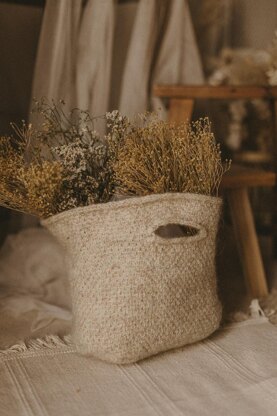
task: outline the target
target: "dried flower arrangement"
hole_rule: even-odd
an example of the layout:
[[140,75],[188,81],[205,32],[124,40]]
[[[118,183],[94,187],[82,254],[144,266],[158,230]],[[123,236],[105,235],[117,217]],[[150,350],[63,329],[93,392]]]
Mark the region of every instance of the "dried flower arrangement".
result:
[[80,206],[85,206],[95,203],[103,203],[115,199],[115,194],[126,195],[145,195],[153,193],[178,192],[190,192],[216,196],[223,173],[231,166],[229,161],[222,163],[219,145],[216,144],[209,121],[205,119],[189,125],[185,123],[177,126],[160,120],[155,116],[147,114],[142,117],[140,123],[136,120],[132,122],[115,111],[104,116],[107,123],[107,134],[101,138],[94,128],[94,119],[85,111],[74,109],[67,115],[64,110],[64,103],[56,104],[43,101],[36,103],[35,109],[42,118],[41,128],[23,123],[21,127],[13,125],[15,135],[0,138],[0,205],[43,218],[47,218],[58,213]]

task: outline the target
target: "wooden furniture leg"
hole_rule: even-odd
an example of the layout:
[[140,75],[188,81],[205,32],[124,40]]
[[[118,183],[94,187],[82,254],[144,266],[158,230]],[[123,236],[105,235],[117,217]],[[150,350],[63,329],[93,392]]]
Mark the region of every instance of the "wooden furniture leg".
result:
[[[273,248],[273,255],[276,260],[277,256],[277,187],[275,186],[273,190],[273,211],[272,226]],[[273,167],[276,174],[277,172],[277,101],[275,98],[272,102],[271,100],[272,105],[273,121],[273,148],[274,160]]]
[[194,104],[194,100],[192,99],[185,99],[171,98],[169,101],[169,121],[179,123],[186,121],[190,122],[192,116]]
[[247,188],[240,188],[228,190],[227,195],[231,213],[233,225],[241,259],[245,279],[251,295],[258,298],[268,295],[268,289],[262,260],[257,236],[251,207],[247,190]]

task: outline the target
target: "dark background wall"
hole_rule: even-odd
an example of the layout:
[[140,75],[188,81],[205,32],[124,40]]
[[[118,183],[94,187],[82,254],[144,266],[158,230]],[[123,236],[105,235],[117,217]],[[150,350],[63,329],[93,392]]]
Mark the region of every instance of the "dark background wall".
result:
[[0,5],[0,134],[6,133],[9,128],[9,122],[12,120],[20,120],[27,117],[31,91],[31,86],[39,33],[43,14],[43,8],[31,6],[1,2]]

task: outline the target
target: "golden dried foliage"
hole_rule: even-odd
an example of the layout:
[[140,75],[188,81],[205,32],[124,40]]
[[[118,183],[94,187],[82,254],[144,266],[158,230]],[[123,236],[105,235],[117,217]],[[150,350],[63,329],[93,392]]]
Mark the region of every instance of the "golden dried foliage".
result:
[[57,213],[57,199],[61,188],[62,180],[62,167],[57,161],[36,161],[29,163],[26,162],[25,157],[26,143],[18,143],[14,138],[8,137],[0,137],[0,205],[12,209],[41,217],[46,217]]
[[27,208],[28,212],[29,212],[40,217],[48,217],[59,212],[58,208],[58,204],[62,187],[62,166],[56,161],[43,161],[40,163],[31,163],[20,171],[19,176],[21,181],[27,192],[26,198]]
[[203,119],[191,124],[185,123],[178,125],[152,118],[144,126],[134,129],[128,134],[119,149],[117,159],[114,164],[115,179],[118,187],[117,189],[120,194],[135,195],[141,196],[151,194],[171,192],[187,192],[210,195],[217,195],[220,182],[224,173],[230,168],[230,161],[222,163],[220,149],[211,130],[211,125],[208,119]]
[[112,199],[115,192],[124,195],[145,195],[154,193],[177,192],[188,192],[212,195],[217,195],[219,185],[223,174],[229,168],[230,162],[222,163],[219,146],[215,141],[208,119],[204,119],[190,125],[185,123],[176,125],[159,120],[156,115],[148,114],[142,115],[142,122],[128,120],[116,111],[105,115],[108,131],[105,137],[101,138],[93,127],[93,119],[85,112],[75,110],[72,121],[55,104],[51,106],[41,103],[40,113],[46,121],[40,130],[24,123],[20,126],[13,125],[16,136],[0,137],[0,205],[43,218],[77,207],[106,202]]
[[14,209],[18,209],[18,207],[22,207],[22,210],[24,210],[26,199],[26,193],[24,187],[20,181],[18,177],[16,172],[20,170],[24,165],[24,156],[20,150],[13,141],[11,137],[1,137],[0,140],[0,202],[1,206],[3,206]]

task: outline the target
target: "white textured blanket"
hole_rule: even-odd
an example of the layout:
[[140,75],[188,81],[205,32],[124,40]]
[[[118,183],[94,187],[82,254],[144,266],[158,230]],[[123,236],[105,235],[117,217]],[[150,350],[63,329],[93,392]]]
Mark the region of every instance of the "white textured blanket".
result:
[[23,352],[11,351],[0,353],[0,416],[74,416],[143,416],[154,415],[177,416],[181,415],[196,416],[214,415],[275,416],[277,412],[277,328],[268,322],[266,318],[260,317],[231,325],[226,327],[206,341],[178,350],[160,355],[133,365],[119,366],[104,363],[95,359],[78,356],[70,345],[66,345],[54,338],[49,338],[46,344],[37,341],[28,349],[22,345]]
[[[78,356],[68,341],[64,342],[54,334],[64,335],[69,332],[71,324],[70,304],[62,253],[50,236],[43,230],[26,230],[16,236],[10,236],[0,253],[0,307],[0,416],[119,416],[178,415],[193,416],[217,415],[232,416],[277,416],[277,327],[272,325],[263,317],[258,318],[260,311],[255,301],[250,315],[258,317],[224,328],[207,341],[155,357],[131,366],[120,366],[110,365],[94,359]],[[277,323],[277,290],[262,304],[272,322]],[[247,319],[247,315],[241,315],[241,319]],[[44,340],[33,340],[41,336]]]

